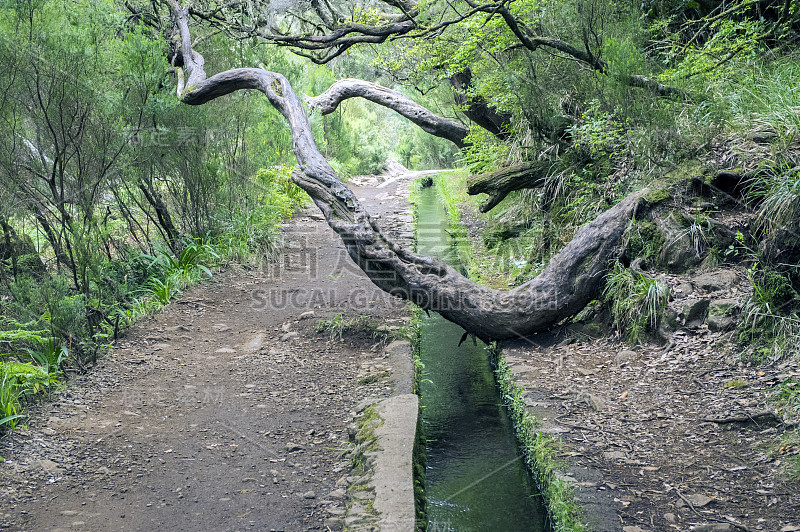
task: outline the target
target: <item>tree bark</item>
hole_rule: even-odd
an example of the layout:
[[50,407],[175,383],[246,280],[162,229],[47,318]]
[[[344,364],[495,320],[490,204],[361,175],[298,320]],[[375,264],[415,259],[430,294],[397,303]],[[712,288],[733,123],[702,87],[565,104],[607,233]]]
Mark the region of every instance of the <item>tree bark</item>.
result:
[[492,209],[512,191],[533,188],[542,188],[545,184],[548,172],[552,165],[550,161],[540,161],[517,164],[513,166],[500,169],[492,172],[470,176],[467,181],[467,194],[474,195],[484,193],[490,196],[480,207],[480,211],[485,213]]
[[154,190],[150,184],[146,185],[141,182],[138,186],[143,193],[146,199],[154,209],[160,225],[166,233],[169,247],[176,254],[180,251],[178,248],[178,240],[179,234],[173,223],[171,216],[167,207],[156,190]]
[[397,92],[376,84],[356,79],[345,79],[336,82],[322,94],[316,97],[305,98],[310,107],[319,109],[324,116],[335,111],[341,102],[350,98],[360,97],[389,108],[395,111],[417,125],[427,133],[450,140],[460,148],[465,146],[464,138],[469,134],[469,128],[452,120],[437,115],[403,95]]
[[5,219],[0,219],[0,227],[2,227],[5,240],[5,244],[9,253],[12,266],[12,272],[14,279],[18,278],[17,254],[12,237],[16,237],[13,228],[7,222]]
[[241,89],[253,89],[262,92],[289,123],[298,164],[292,176],[294,182],[307,192],[322,212],[328,224],[340,237],[350,256],[377,287],[391,294],[413,302],[424,309],[435,311],[485,341],[520,337],[546,330],[578,312],[595,297],[603,281],[608,261],[619,253],[622,236],[645,191],[633,194],[578,230],[574,238],[549,264],[541,274],[526,284],[508,291],[500,291],[482,286],[466,278],[444,262],[404,250],[387,238],[319,151],[313,138],[309,118],[284,75],[255,68],[241,68],[225,71],[206,79],[202,56],[192,49],[188,25],[188,11],[172,2],[172,8],[182,39],[182,62],[187,71],[187,85],[179,72],[179,98],[188,105],[201,105],[218,97]]
[[473,74],[470,69],[466,69],[450,77],[450,82],[453,87],[455,100],[465,115],[472,121],[504,141],[510,136],[510,126],[511,116],[507,114],[498,112],[494,107],[489,106],[483,97],[470,96],[469,91]]

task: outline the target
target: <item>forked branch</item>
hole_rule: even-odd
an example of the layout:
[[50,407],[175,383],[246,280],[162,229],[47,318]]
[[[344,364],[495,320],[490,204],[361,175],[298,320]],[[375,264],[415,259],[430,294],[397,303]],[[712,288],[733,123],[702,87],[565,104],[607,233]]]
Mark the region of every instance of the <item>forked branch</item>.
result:
[[236,90],[251,89],[261,91],[289,123],[298,165],[292,176],[293,180],[310,195],[323,214],[328,224],[340,237],[350,256],[377,287],[391,294],[411,301],[423,308],[435,311],[484,340],[495,340],[523,336],[545,330],[579,311],[596,296],[606,271],[608,261],[618,253],[622,236],[629,221],[637,209],[644,191],[630,196],[579,230],[571,242],[553,258],[543,272],[530,282],[508,291],[490,289],[467,279],[450,266],[434,258],[418,255],[403,249],[387,238],[319,151],[312,135],[308,116],[285,76],[258,68],[241,68],[229,70],[206,79],[202,56],[192,49],[187,19],[189,13],[172,1],[172,11],[181,35],[182,50],[180,65],[187,70],[186,82],[178,93],[182,102],[192,105],[199,105]]

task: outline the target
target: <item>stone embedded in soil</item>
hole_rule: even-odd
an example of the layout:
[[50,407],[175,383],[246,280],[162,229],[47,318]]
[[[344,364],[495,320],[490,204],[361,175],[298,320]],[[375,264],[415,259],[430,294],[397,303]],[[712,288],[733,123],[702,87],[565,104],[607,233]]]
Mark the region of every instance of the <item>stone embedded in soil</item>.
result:
[[585,393],[580,396],[581,399],[595,411],[602,411],[606,409],[606,403],[599,395],[589,393]]
[[299,337],[299,333],[292,331],[293,332],[288,332],[281,336],[281,341],[285,342],[292,339]]
[[235,350],[231,348],[224,347],[219,349],[218,348],[215,352],[215,353],[228,354],[237,352]]
[[313,318],[315,316],[315,312],[312,310],[304,312],[300,314],[299,319],[302,320]]
[[714,331],[725,331],[732,327],[734,323],[734,319],[732,317],[712,315],[707,318],[707,323],[709,330]]
[[339,488],[334,490],[329,493],[328,497],[335,499],[341,499],[345,497],[345,492],[343,489]]
[[703,320],[710,304],[710,299],[699,299],[691,298],[684,300],[677,300],[669,305],[673,310],[677,316],[677,318],[681,324],[689,327],[699,325]]
[[302,451],[304,448],[300,445],[293,442],[289,442],[288,444],[287,442],[286,448],[287,452],[293,452]]
[[617,366],[621,366],[627,363],[629,364],[634,361],[638,358],[638,354],[634,351],[630,350],[623,350],[619,351],[615,357],[615,363]]
[[696,508],[704,507],[714,500],[713,498],[706,496],[702,494],[692,494],[684,497]]
[[342,530],[342,523],[341,519],[335,517],[331,517],[324,520],[324,525],[331,530]]
[[694,284],[701,289],[713,292],[730,288],[738,282],[738,278],[735,272],[728,270],[720,270],[699,275],[693,279]]
[[316,495],[314,491],[308,491],[304,493],[303,496],[306,499],[315,499],[316,497]]

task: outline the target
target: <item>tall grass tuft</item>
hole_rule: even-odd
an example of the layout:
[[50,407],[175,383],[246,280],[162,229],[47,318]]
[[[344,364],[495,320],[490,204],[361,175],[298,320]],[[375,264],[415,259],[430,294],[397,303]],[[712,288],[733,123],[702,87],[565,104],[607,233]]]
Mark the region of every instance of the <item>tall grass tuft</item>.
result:
[[766,189],[763,194],[763,200],[757,212],[757,223],[760,230],[771,233],[780,228],[789,225],[796,225],[800,216],[800,172],[795,169],[783,175],[770,178],[766,184]]
[[625,336],[630,343],[636,344],[644,332],[657,330],[660,320],[669,298],[669,287],[660,280],[650,278],[641,273],[626,268],[616,261],[613,265],[608,275],[604,292],[604,301],[610,306],[615,325],[619,333]]

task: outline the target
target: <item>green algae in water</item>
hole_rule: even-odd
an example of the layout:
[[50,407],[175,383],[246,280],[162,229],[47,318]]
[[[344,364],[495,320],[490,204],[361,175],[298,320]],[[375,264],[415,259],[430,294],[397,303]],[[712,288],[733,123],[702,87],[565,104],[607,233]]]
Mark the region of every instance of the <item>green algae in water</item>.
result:
[[[457,346],[464,332],[462,328],[433,313],[421,322],[421,357],[425,367],[421,384],[422,421],[427,435],[426,507],[429,531],[539,531],[545,529],[545,512],[515,441],[513,427],[501,402],[484,344],[473,345],[471,339]],[[420,253],[438,256],[455,267],[459,266],[452,249],[444,210],[438,201],[433,187],[420,190],[417,206],[418,210],[417,245]]]

